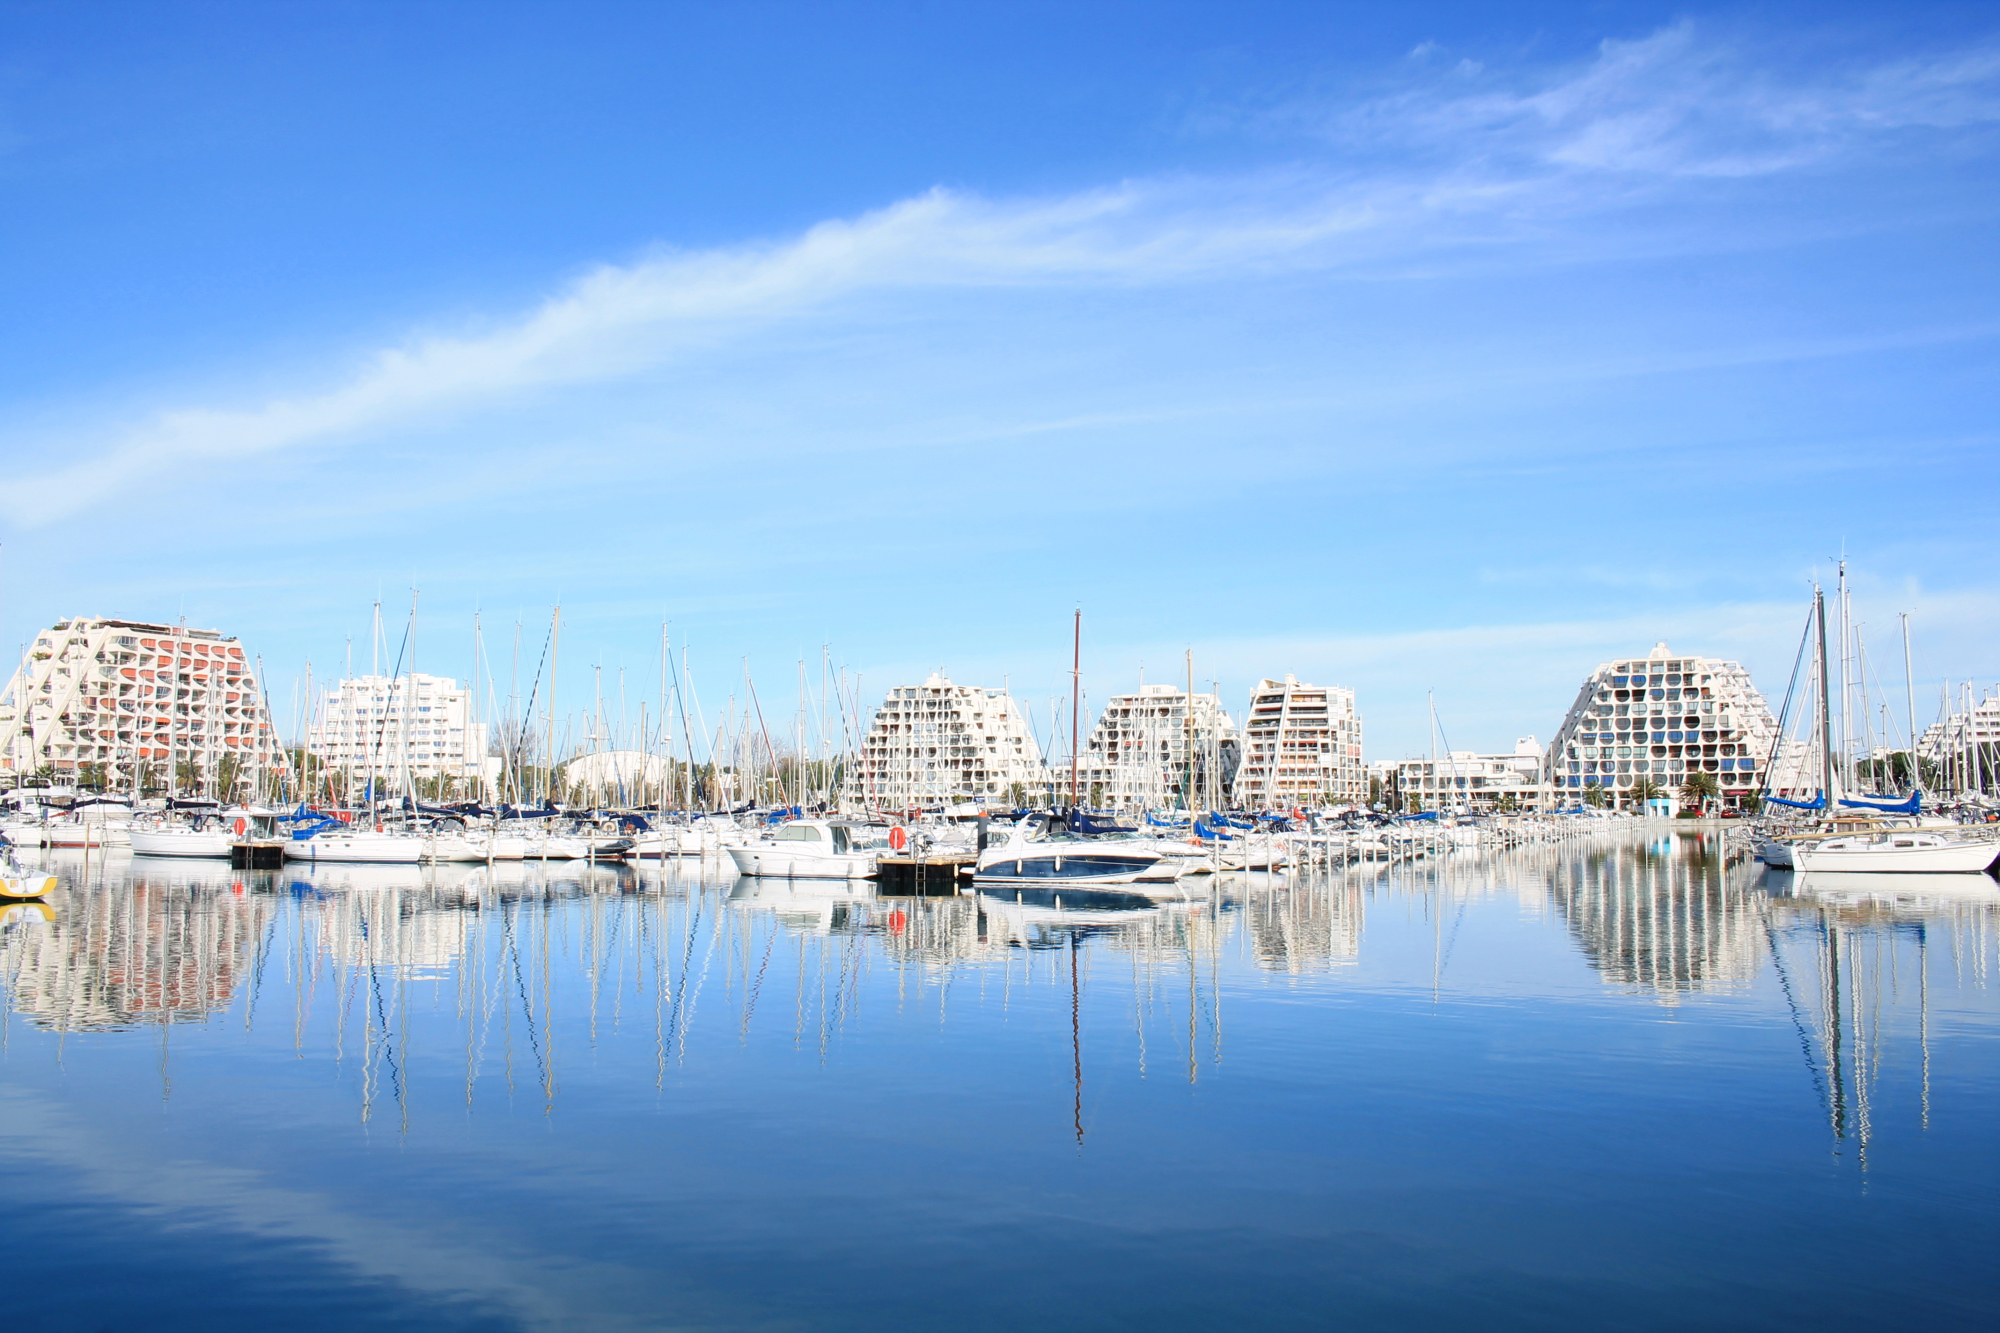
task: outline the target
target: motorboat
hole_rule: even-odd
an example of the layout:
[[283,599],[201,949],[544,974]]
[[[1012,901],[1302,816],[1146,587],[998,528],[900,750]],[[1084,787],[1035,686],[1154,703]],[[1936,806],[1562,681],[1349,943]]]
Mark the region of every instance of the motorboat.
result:
[[868,879],[875,876],[880,856],[890,847],[873,827],[847,825],[819,819],[795,820],[776,826],[754,841],[727,850],[739,873],[747,876],[792,878]]
[[975,883],[981,887],[994,886],[1110,885],[1132,883],[1164,859],[1149,840],[1122,838],[1095,839],[1045,831],[1059,822],[1054,820],[1037,826],[1035,821],[1024,819],[1012,830],[1006,841],[980,852],[975,867]]

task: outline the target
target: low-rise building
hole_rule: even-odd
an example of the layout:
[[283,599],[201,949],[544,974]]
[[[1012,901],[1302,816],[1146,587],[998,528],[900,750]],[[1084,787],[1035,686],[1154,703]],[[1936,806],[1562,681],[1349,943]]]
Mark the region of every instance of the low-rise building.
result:
[[17,781],[47,770],[60,780],[117,791],[172,791],[240,800],[270,793],[285,764],[252,664],[239,641],[216,630],[80,616],[60,621],[38,634],[0,699],[0,773]]
[[1243,753],[1232,790],[1235,805],[1245,809],[1282,808],[1303,804],[1361,804],[1367,800],[1367,777],[1362,757],[1362,725],[1352,689],[1302,684],[1289,674],[1282,680],[1263,679],[1253,688],[1243,735]]
[[1519,738],[1512,754],[1482,754],[1471,751],[1450,751],[1447,755],[1378,762],[1371,770],[1382,785],[1385,801],[1398,801],[1403,809],[1452,810],[1480,813],[1499,811],[1532,811],[1544,808],[1546,792],[1541,776],[1544,752],[1534,736]]
[[844,802],[861,808],[894,810],[978,801],[998,805],[1032,799],[1047,788],[1048,774],[1022,708],[1006,691],[957,684],[935,673],[921,685],[892,688],[874,714],[844,786]]

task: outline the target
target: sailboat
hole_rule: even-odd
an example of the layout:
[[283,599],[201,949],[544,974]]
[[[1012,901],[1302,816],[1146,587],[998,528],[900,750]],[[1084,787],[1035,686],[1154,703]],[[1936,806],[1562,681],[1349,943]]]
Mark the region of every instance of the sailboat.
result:
[[2000,858],[2000,839],[1985,831],[1959,826],[1920,828],[1913,824],[1921,806],[1921,792],[1914,791],[1903,801],[1842,797],[1833,737],[1826,601],[1823,589],[1816,587],[1809,633],[1817,636],[1815,741],[1821,767],[1821,789],[1810,802],[1765,796],[1767,803],[1818,814],[1821,827],[1812,832],[1780,833],[1765,829],[1756,847],[1767,864],[1793,868],[1801,872],[1962,874],[1988,871]]

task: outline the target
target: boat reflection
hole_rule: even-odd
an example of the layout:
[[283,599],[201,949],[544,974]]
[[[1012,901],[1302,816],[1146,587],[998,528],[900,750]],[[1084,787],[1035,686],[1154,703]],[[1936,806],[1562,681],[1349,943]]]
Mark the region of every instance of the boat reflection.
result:
[[[1080,1105],[1084,1057],[1144,1073],[1171,1048],[1170,1068],[1190,1080],[1221,1059],[1227,979],[1328,987],[1361,960],[1371,911],[1396,903],[1384,929],[1428,932],[1434,993],[1480,900],[1511,899],[1528,918],[1551,913],[1604,982],[1673,1004],[1705,991],[1777,987],[1837,1142],[1866,1144],[1885,1050],[1904,1040],[1920,1050],[1927,1116],[1932,941],[1949,939],[1951,966],[1990,956],[2000,920],[2000,885],[1983,876],[1760,876],[1754,863],[1726,859],[1717,840],[1649,834],[1645,838],[1522,848],[1489,856],[1283,874],[1223,874],[1181,884],[1170,897],[1127,887],[996,890],[939,897],[885,898],[867,881],[745,879],[677,862],[634,868],[574,861],[419,866],[330,864],[249,873],[206,862],[47,854],[64,887],[46,903],[0,921],[8,1009],[41,1029],[106,1031],[209,1021],[239,1005],[245,1027],[286,1021],[296,1050],[353,1071],[359,1115],[372,1118],[386,1101],[407,1118],[411,1077],[448,1077],[464,1101],[530,1095],[552,1111],[572,1060],[665,1084],[680,1065],[728,1046],[776,1037],[830,1060],[858,1015],[935,1013],[969,1002],[1069,1025]],[[635,1039],[647,1057],[600,1060],[610,1043]]]
[[1962,992],[1968,968],[1981,989],[2000,926],[2000,884],[1987,875],[1934,874],[1891,876],[1876,874],[1801,873],[1773,869],[1764,876],[1769,891],[1765,940],[1837,1153],[1851,1150],[1865,1170],[1886,1071],[1914,1064],[1918,1071],[1916,1118],[1928,1129],[1932,1108],[1932,996],[1934,972],[1942,970],[1951,989]]

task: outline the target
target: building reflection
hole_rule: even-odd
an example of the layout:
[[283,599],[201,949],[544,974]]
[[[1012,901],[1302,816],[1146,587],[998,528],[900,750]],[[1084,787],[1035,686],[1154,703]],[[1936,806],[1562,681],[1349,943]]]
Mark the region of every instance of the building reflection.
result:
[[1299,879],[1295,884],[1269,875],[1246,878],[1241,895],[1251,954],[1259,968],[1294,975],[1323,972],[1352,965],[1359,960],[1365,915],[1365,892],[1358,877],[1350,875]]
[[1614,840],[1310,876],[1222,875],[1158,892],[962,893],[886,899],[869,883],[745,880],[697,866],[324,867],[249,873],[208,865],[117,861],[91,878],[73,865],[49,906],[0,919],[0,956],[10,1009],[40,1028],[66,1032],[206,1022],[241,1004],[244,1023],[288,1025],[296,1047],[358,1070],[359,1114],[409,1113],[412,1069],[461,1087],[463,1099],[526,1095],[553,1109],[567,1068],[595,1059],[611,1038],[642,1043],[641,1068],[660,1086],[700,1043],[785,1039],[824,1058],[861,1014],[934,1012],[942,1026],[953,1006],[997,1004],[1017,1020],[1062,1025],[1073,1052],[1077,1125],[1086,1068],[1129,1067],[1193,1079],[1221,1060],[1228,975],[1305,985],[1356,965],[1372,909],[1404,903],[1409,912],[1382,919],[1392,941],[1429,930],[1435,990],[1474,899],[1508,897],[1561,921],[1592,968],[1608,981],[1670,1002],[1703,990],[1777,985],[1799,1034],[1801,1056],[1837,1141],[1867,1144],[1886,1052],[1906,1041],[1928,1095],[1930,978],[1982,985],[2000,923],[2000,890],[1990,878],[1773,878],[1710,840],[1681,835],[1641,844]]
[[1753,980],[1763,948],[1759,895],[1752,886],[1750,872],[1727,864],[1720,848],[1692,837],[1667,836],[1646,843],[1588,847],[1554,859],[1549,868],[1549,893],[1591,967],[1612,982],[1645,989],[1668,1001],[1686,992],[1719,986],[1741,987]]
[[274,909],[270,896],[246,891],[243,880],[217,876],[198,881],[178,873],[140,871],[128,879],[103,876],[68,886],[46,912],[6,930],[0,951],[11,1009],[36,1025],[59,1031],[116,1030],[144,1024],[198,1022],[227,1009],[253,966]]

